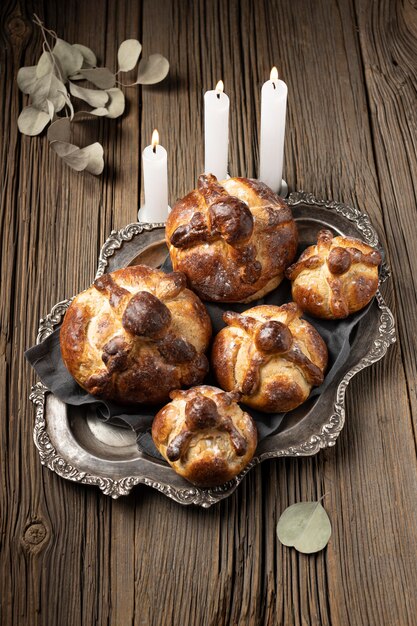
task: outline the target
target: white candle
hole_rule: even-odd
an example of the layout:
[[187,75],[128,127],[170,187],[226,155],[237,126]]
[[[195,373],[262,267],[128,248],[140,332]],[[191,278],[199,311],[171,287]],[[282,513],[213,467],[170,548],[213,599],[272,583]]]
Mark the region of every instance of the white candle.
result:
[[274,67],[271,71],[270,79],[262,85],[261,100],[261,121],[260,144],[260,162],[259,177],[261,181],[265,183],[275,192],[279,192],[282,184],[282,175],[285,133],[286,106],[287,100],[287,86],[282,80],[278,80],[278,70]]
[[204,96],[205,124],[205,166],[204,170],[206,174],[210,173],[215,175],[219,181],[227,178],[228,168],[228,151],[229,129],[229,112],[230,102],[228,97],[224,92],[223,82],[219,81],[216,86],[215,90],[207,91]]
[[139,221],[144,222],[158,223],[166,221],[169,209],[168,204],[168,187],[167,164],[167,152],[159,143],[159,135],[157,130],[153,131],[151,145],[147,146],[142,154],[145,205],[139,210]]

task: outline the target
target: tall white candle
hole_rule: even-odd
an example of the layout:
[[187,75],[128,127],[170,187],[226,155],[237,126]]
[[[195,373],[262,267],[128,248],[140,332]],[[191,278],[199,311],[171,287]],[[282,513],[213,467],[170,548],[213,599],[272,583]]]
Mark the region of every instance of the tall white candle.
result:
[[169,209],[168,204],[168,187],[167,164],[167,152],[159,143],[159,135],[157,130],[153,131],[151,145],[147,146],[144,150],[142,154],[144,189],[144,205],[139,212],[139,220],[142,222],[150,222],[157,223],[166,221]]
[[270,79],[262,85],[261,100],[261,121],[260,144],[260,160],[259,177],[261,181],[265,183],[275,192],[279,192],[282,184],[282,176],[285,130],[287,95],[288,90],[287,85],[283,81],[278,79],[278,71],[274,66],[271,71]]
[[214,174],[219,181],[227,178],[228,168],[229,115],[230,102],[228,97],[224,92],[223,82],[219,81],[216,86],[215,90],[207,91],[204,96],[205,124],[205,166],[204,170],[206,174]]

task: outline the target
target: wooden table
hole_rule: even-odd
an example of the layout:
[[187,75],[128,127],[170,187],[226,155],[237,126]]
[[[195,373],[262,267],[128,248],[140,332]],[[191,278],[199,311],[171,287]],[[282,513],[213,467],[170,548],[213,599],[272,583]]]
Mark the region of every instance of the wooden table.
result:
[[[208,625],[408,625],[417,623],[416,585],[417,549],[416,381],[417,377],[416,81],[417,17],[414,0],[253,0],[176,0],[60,2],[6,0],[1,8],[1,164],[0,435],[1,625]],[[234,495],[208,511],[181,506],[147,487],[137,487],[131,495],[114,502],[98,490],[71,483],[42,468],[32,440],[34,412],[27,395],[35,378],[24,360],[23,350],[33,343],[39,320],[54,304],[86,287],[92,281],[99,247],[111,230],[136,220],[141,185],[140,154],[156,126],[169,153],[171,203],[193,187],[203,166],[203,92],[222,77],[231,100],[230,173],[257,176],[260,88],[274,63],[289,86],[289,100],[284,173],[291,189],[307,189],[318,196],[343,200],[367,212],[382,238],[393,274],[383,291],[396,316],[399,341],[382,361],[358,375],[348,389],[346,425],[335,447],[313,457],[265,462],[249,474]],[[64,39],[91,46],[103,62],[114,68],[118,44],[125,38],[138,37],[146,55],[159,51],[171,61],[170,77],[156,87],[126,89],[128,110],[120,120],[99,119],[76,124],[75,139],[85,145],[98,139],[104,145],[106,168],[100,177],[70,171],[50,149],[45,136],[31,138],[20,135],[15,121],[25,100],[14,82],[19,66],[35,64],[41,49],[40,32],[30,22],[33,11]],[[280,513],[290,504],[324,495],[334,532],[326,551],[307,557],[278,544],[275,529]]]

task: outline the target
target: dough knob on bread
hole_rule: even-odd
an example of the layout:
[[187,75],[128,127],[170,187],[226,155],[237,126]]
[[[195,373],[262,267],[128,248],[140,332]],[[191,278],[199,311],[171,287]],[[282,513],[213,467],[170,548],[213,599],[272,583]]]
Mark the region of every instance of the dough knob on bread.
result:
[[290,349],[293,340],[291,332],[287,326],[281,322],[276,320],[271,320],[264,323],[257,331],[254,339],[257,349],[266,353],[277,353],[277,354],[286,352]]
[[122,318],[122,326],[129,332],[135,335],[140,336],[156,337],[166,330],[171,322],[171,314],[167,306],[158,298],[149,292],[145,291],[140,291],[131,297],[124,311]]

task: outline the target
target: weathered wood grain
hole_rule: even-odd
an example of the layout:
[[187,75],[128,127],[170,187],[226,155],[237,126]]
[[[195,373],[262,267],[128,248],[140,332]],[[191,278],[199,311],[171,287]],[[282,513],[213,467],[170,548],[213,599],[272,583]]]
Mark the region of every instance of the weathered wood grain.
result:
[[[46,0],[22,3],[10,0],[1,5],[1,130],[0,405],[0,624],[15,625],[97,624],[124,625],[331,624],[408,625],[415,619],[416,521],[415,389],[416,367],[415,104],[416,13],[411,2],[363,0],[209,1],[131,0],[54,3]],[[171,204],[193,186],[203,164],[203,93],[222,77],[231,100],[230,173],[256,176],[261,86],[274,63],[290,88],[284,176],[291,186],[349,202],[368,212],[386,244],[394,276],[385,293],[397,315],[400,342],[381,363],[360,374],[349,387],[346,426],[336,446],[313,458],[267,462],[250,473],[234,496],[207,512],[180,506],[142,486],[125,499],[113,502],[95,490],[74,485],[41,468],[32,440],[33,411],[26,397],[33,377],[21,353],[33,340],[39,318],[56,302],[87,286],[94,274],[98,249],[110,230],[135,220],[140,199],[140,151],[148,144],[153,127],[157,127],[169,155]],[[159,86],[127,90],[128,109],[120,120],[99,120],[78,125],[77,136],[81,142],[102,141],[107,165],[101,178],[71,172],[50,152],[44,137],[31,139],[18,134],[15,121],[24,100],[13,81],[19,65],[35,63],[42,41],[29,22],[34,11],[65,39],[90,45],[107,64],[114,67],[118,43],[129,36],[141,39],[145,56],[159,51],[171,61],[170,77]],[[333,526],[333,537],[325,552],[308,558],[278,544],[274,530],[281,511],[291,503],[323,495]]]
[[410,312],[415,311],[417,306],[417,245],[416,241],[417,169],[417,67],[416,55],[417,35],[417,10],[414,3],[404,0],[404,2],[375,4],[366,2],[357,2],[357,17],[361,35],[360,40],[364,61],[367,95],[370,105],[372,136],[378,170],[378,178],[383,216],[392,266],[395,277],[394,286],[397,301],[404,304],[398,308],[398,326],[401,339],[400,346],[404,363],[415,429],[417,425],[416,385],[417,373],[416,359],[417,343],[414,325],[409,323]]

